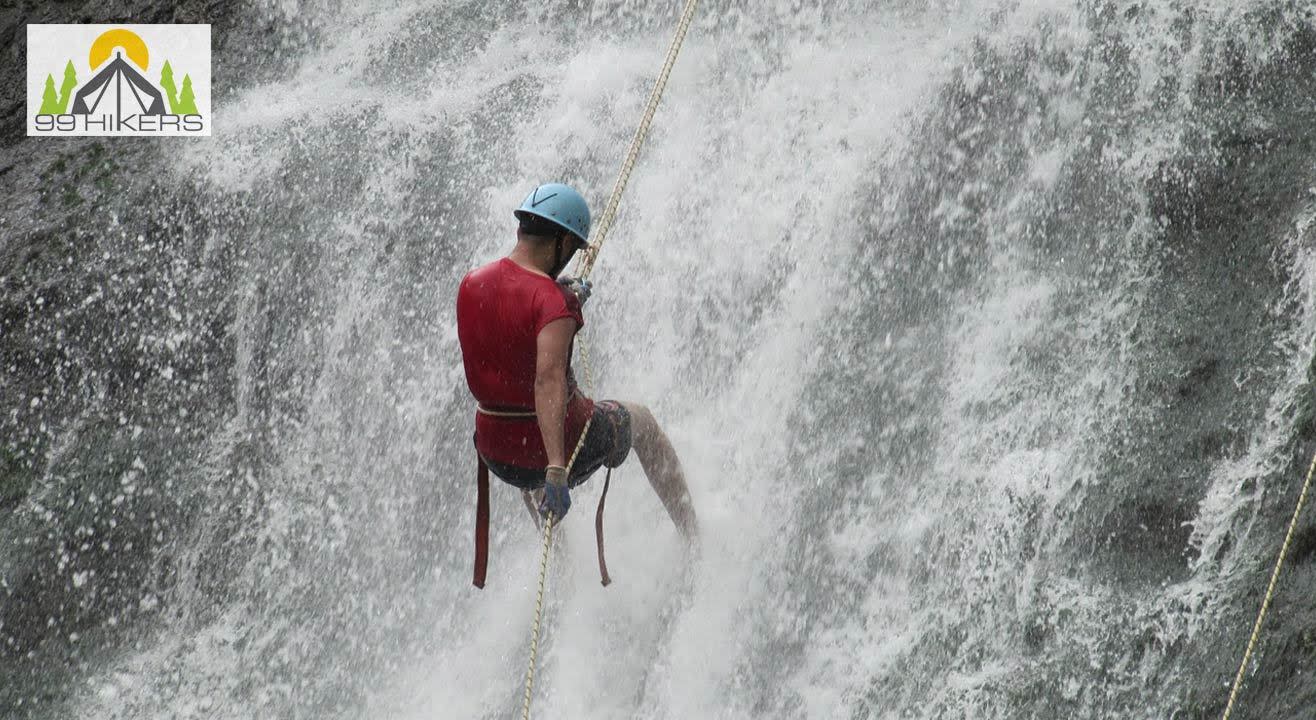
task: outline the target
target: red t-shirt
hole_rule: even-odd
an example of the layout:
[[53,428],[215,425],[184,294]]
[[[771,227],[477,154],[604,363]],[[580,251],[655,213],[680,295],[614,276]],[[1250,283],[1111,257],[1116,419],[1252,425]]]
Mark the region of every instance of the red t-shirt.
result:
[[[478,404],[492,410],[535,411],[534,388],[538,334],[549,322],[566,317],[575,319],[578,329],[585,323],[577,298],[550,278],[522,267],[506,257],[471,271],[461,282],[457,299],[457,324],[467,383]],[[536,418],[504,418],[476,412],[476,448],[488,460],[526,468],[543,468],[548,462]],[[593,403],[579,391],[569,366],[567,374],[569,400],[566,416],[564,454],[568,454],[575,447],[587,418],[593,413]]]

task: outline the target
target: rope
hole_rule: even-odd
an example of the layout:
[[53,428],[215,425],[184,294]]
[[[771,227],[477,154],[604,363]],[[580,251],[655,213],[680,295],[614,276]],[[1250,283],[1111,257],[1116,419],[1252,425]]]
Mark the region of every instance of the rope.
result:
[[1288,528],[1286,536],[1276,561],[1265,596],[1233,684],[1222,720],[1229,720],[1242,685],[1247,666],[1257,644],[1265,618],[1271,605],[1279,577],[1287,555],[1316,470],[1316,455],[1314,455]]
[[[687,32],[692,21],[698,0],[687,0],[665,60],[648,100],[642,119],[633,138],[610,196],[594,232],[595,242],[586,248],[577,264],[577,277],[584,279],[590,275],[598,254],[614,220],[623,194],[635,165]],[[543,599],[554,519],[551,513],[545,523],[537,595],[523,705],[522,720],[529,720],[543,605]],[[566,467],[568,477],[582,449],[592,423],[592,414],[586,421]],[[586,347],[582,339],[578,347],[585,372],[586,386],[592,393],[593,380]]]
[[549,550],[554,522],[554,516],[550,513],[544,525],[544,533],[534,619],[532,630],[528,670],[526,678],[522,716],[523,720],[529,720],[530,709],[542,615],[543,602],[546,580]]
[[[544,534],[541,552],[541,561],[528,667],[527,672],[522,719],[529,720],[533,683],[536,668],[538,639],[540,632],[542,613],[542,603],[546,579],[548,559],[554,516],[550,512],[544,526]],[[592,422],[592,415],[587,419],[577,443],[566,465],[568,478],[582,448]],[[584,362],[587,386],[593,388],[592,376],[583,342],[581,348],[581,357]]]
[[582,279],[588,278],[592,271],[594,264],[616,216],[622,195],[626,187],[642,146],[646,140],[649,128],[682,45],[684,38],[693,19],[698,0],[687,0],[665,60],[648,100],[644,114],[631,143],[610,196],[594,232],[596,240],[585,250],[577,264],[577,276]]

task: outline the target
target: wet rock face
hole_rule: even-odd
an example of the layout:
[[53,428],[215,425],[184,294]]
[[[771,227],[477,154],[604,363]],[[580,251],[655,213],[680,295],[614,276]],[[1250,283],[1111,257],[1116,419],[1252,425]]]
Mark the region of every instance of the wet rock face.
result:
[[[196,509],[172,485],[195,455],[202,428],[225,408],[225,313],[213,299],[223,281],[201,288],[196,274],[200,214],[185,190],[162,190],[140,181],[140,169],[154,166],[163,142],[89,138],[55,141],[25,137],[26,23],[210,22],[218,39],[239,18],[232,3],[177,2],[39,3],[0,11],[1,66],[7,79],[0,87],[0,359],[5,380],[0,385],[0,634],[0,714],[10,717],[41,716],[65,695],[60,686],[102,651],[122,642],[138,620],[157,611],[156,595],[168,582],[168,558],[185,516]],[[219,45],[215,65],[245,65]],[[178,322],[187,321],[194,332],[179,334]]]
[[[181,580],[200,594],[202,616],[232,591],[229,583],[250,554],[251,530],[264,504],[259,485],[269,442],[259,431],[225,436],[223,423],[235,414],[235,323],[245,295],[235,290],[246,232],[265,221],[186,183],[156,181],[156,171],[175,147],[170,140],[87,138],[53,141],[25,137],[26,23],[211,23],[216,106],[235,89],[277,75],[319,40],[313,13],[297,18],[231,2],[30,3],[25,8],[0,10],[1,67],[9,80],[0,85],[0,422],[0,717],[68,717],[66,682],[95,668],[107,655],[140,642],[142,623],[179,610],[166,599]],[[273,360],[270,345],[286,341],[287,327],[259,319],[252,332],[266,342],[243,351],[243,366],[255,378],[242,400],[252,428],[262,428],[271,406],[294,404],[280,396],[287,385],[302,386]],[[256,305],[280,302],[257,291]]]
[[[20,143],[26,136],[26,90],[24,86],[26,74],[26,25],[64,23],[212,23],[224,28],[235,15],[235,3],[200,0],[181,0],[177,2],[163,2],[147,0],[96,3],[74,2],[70,0],[56,0],[52,2],[23,2],[0,12],[0,46],[7,49],[0,57],[0,69],[9,80],[0,85],[0,148],[7,148]],[[0,174],[5,169],[0,161]]]
[[[230,357],[223,306],[211,302],[222,281],[202,289],[183,268],[195,267],[197,245],[187,240],[198,226],[167,228],[124,214],[121,232],[85,233],[72,221],[21,238],[27,245],[11,255],[0,309],[4,336],[0,357],[11,379],[0,391],[7,412],[0,423],[6,501],[0,512],[0,578],[0,670],[11,700],[57,687],[61,672],[75,670],[104,643],[114,643],[139,617],[154,612],[151,600],[169,583],[170,554],[176,553],[187,518],[200,510],[185,480],[198,458],[206,427],[230,405],[223,363]],[[111,212],[116,203],[88,191],[82,203],[92,212]],[[190,323],[190,332],[178,332],[179,321]]]
[[[965,404],[972,421],[956,432],[990,436],[976,448],[988,457],[1061,445],[1048,430],[1056,415],[1084,452],[1049,478],[1050,487],[1081,479],[1067,498],[1051,507],[1028,495],[993,499],[990,484],[966,472],[944,481],[986,491],[966,510],[946,505],[942,545],[918,549],[927,579],[950,575],[944,594],[928,602],[938,612],[963,602],[971,624],[1030,593],[1018,640],[1024,655],[1045,657],[1045,670],[1023,664],[987,691],[995,716],[1083,717],[1095,707],[1145,712],[1151,701],[1189,717],[1219,716],[1222,676],[1231,679],[1314,445],[1287,439],[1310,431],[1311,413],[1280,430],[1284,451],[1239,490],[1246,497],[1265,487],[1258,526],[1242,549],[1227,538],[1214,557],[1247,555],[1238,583],[1242,597],[1214,597],[1195,606],[1173,600],[1144,602],[1202,573],[1193,534],[1214,471],[1247,456],[1251,444],[1271,433],[1268,402],[1284,393],[1294,359],[1286,337],[1304,322],[1292,302],[1294,221],[1310,211],[1311,165],[1316,152],[1311,100],[1316,94],[1316,26],[1279,23],[1258,15],[1257,30],[1285,35],[1269,60],[1244,62],[1235,47],[1202,64],[1198,78],[1172,77],[1144,103],[1137,96],[1134,25],[1102,18],[1088,28],[1107,39],[1076,52],[1033,36],[1006,51],[984,47],[952,82],[940,112],[928,117],[910,176],[881,183],[870,204],[914,187],[909,202],[874,220],[863,260],[849,269],[867,312],[835,319],[835,344],[848,354],[826,369],[819,394],[841,387],[815,419],[839,436],[883,437],[841,457],[837,481],[817,493],[818,513],[795,544],[813,549],[867,490],[889,508],[861,518],[876,525],[900,510],[917,515],[904,496],[915,491],[886,477],[935,474],[937,455],[953,453],[960,442],[920,423],[926,415],[889,399],[923,386],[936,404],[938,389],[955,388],[953,373],[929,363],[911,374],[879,341],[885,331],[928,346],[956,293],[991,298],[1003,269],[990,264],[1004,224],[1017,224],[1007,244],[1065,299],[1047,320],[1051,335],[1017,348],[1010,359],[1029,370],[1007,399]],[[1046,104],[1062,93],[1037,91],[1038,76],[1053,83],[1083,78],[1082,140],[1051,192],[1023,193],[1032,149],[1049,147],[1066,129],[1047,126]],[[1314,712],[1308,688],[1290,672],[1261,670],[1250,682],[1247,717],[1304,718]],[[1311,660],[1295,651],[1316,617],[1291,610],[1279,614],[1265,667],[1310,668]],[[919,652],[951,654],[928,663],[928,678],[948,665],[978,670],[970,655],[996,640],[949,633],[921,644]],[[1101,408],[1094,419],[1075,424],[1076,409],[1040,402],[1084,383],[1091,364],[1109,373],[1114,389],[1094,386],[1080,402]],[[1161,134],[1177,138],[1163,165],[1131,183],[1120,167],[1130,150],[1155,153],[1140,141]],[[1292,564],[1280,592],[1290,607],[1311,595],[1310,564]],[[852,572],[801,558],[789,573],[855,583],[853,597],[864,597]],[[809,588],[792,600],[809,623],[827,626],[819,611],[828,593]],[[890,688],[921,672],[903,666],[899,677],[875,676],[875,708],[891,707]],[[1086,311],[1115,300],[1131,310],[1111,322]],[[1204,623],[1207,638],[1159,630],[1195,619]],[[902,548],[878,548],[885,562],[898,565],[910,554]],[[1022,567],[1039,574],[1027,585],[1002,579]],[[1149,701],[1147,677],[1176,689]],[[811,466],[826,448],[807,445],[798,462]],[[1007,521],[991,533],[991,509],[1008,506]],[[1027,419],[1010,414],[1031,404],[1051,412]],[[871,408],[862,430],[850,416],[856,405]],[[1070,609],[1089,597],[1097,599],[1092,613]],[[873,585],[889,580],[880,570],[864,578]],[[1194,16],[1185,13],[1173,23],[1191,28]],[[1003,213],[1008,202],[1032,212]],[[1299,6],[1276,3],[1277,16]],[[977,569],[991,589],[979,590]]]

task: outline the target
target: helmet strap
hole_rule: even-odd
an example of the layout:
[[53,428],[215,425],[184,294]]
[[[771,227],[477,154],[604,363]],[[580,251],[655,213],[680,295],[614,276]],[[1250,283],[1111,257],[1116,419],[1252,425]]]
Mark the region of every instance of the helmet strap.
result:
[[560,234],[555,241],[555,250],[554,261],[551,276],[555,278],[565,269],[565,263],[562,259],[563,245],[563,238]]

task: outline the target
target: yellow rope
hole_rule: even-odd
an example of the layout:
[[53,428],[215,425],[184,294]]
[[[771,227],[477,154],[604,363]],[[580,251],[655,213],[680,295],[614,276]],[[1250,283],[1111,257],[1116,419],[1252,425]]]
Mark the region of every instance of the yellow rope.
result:
[[[687,0],[666,58],[649,98],[643,117],[629,148],[611,195],[595,228],[595,242],[586,249],[577,265],[577,277],[584,279],[591,273],[598,253],[615,218],[620,201],[666,86],[667,81],[693,17],[698,0]],[[529,720],[533,685],[542,615],[543,599],[554,518],[550,512],[545,524],[538,587],[524,697],[522,719]],[[566,467],[568,477],[582,449],[592,423],[592,416],[587,419]],[[585,370],[586,387],[592,392],[593,380],[586,347],[583,338],[579,345],[581,360]]]
[[1288,528],[1287,533],[1274,567],[1265,596],[1233,684],[1222,720],[1229,720],[1244,678],[1248,664],[1257,643],[1263,623],[1272,602],[1278,579],[1288,552],[1316,470],[1316,455],[1314,455]]
[[529,663],[525,686],[522,720],[529,720],[530,706],[537,658],[538,642],[540,632],[549,550],[554,522],[554,516],[550,513],[544,525],[544,534],[536,600],[535,614],[532,632]]
[[595,240],[583,253],[577,264],[577,277],[584,279],[590,275],[599,252],[615,219],[621,198],[626,187],[642,146],[646,139],[653,118],[688,29],[693,19],[698,0],[687,0],[665,60],[649,98],[644,114],[633,138],[609,199],[595,227],[594,235]]

